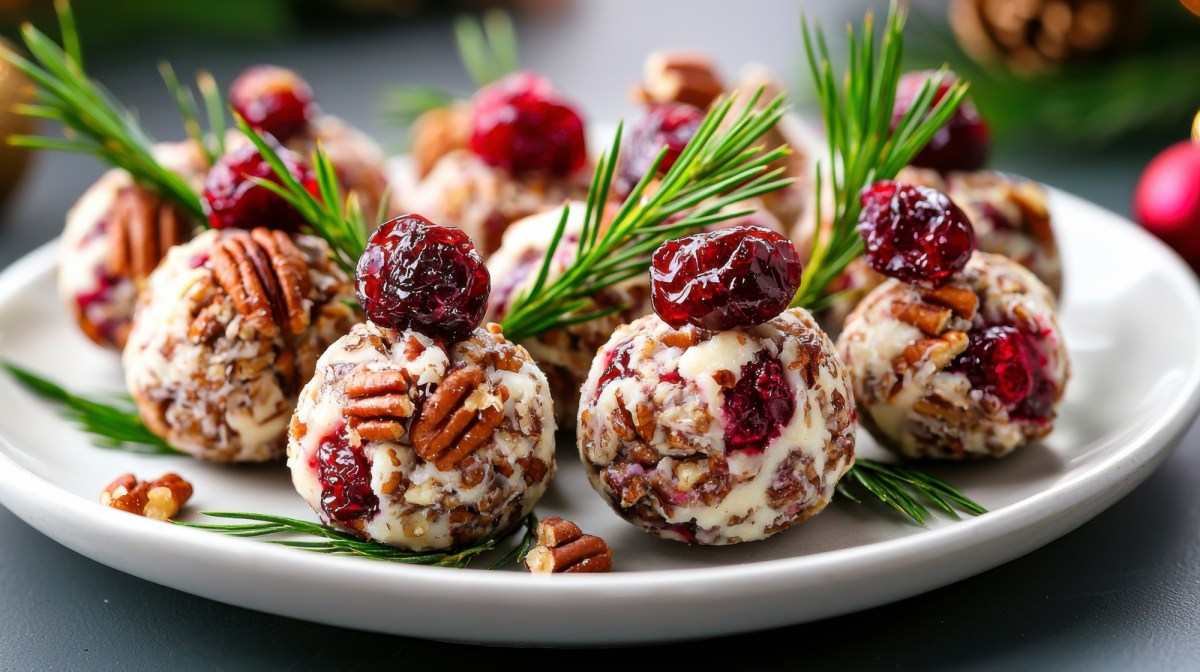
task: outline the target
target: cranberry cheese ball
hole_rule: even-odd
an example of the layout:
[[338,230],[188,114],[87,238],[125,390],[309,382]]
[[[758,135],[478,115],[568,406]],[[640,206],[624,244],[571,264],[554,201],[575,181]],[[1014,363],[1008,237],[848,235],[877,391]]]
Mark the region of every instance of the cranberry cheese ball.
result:
[[1025,267],[1003,256],[976,251],[962,271],[937,288],[925,288],[891,279],[874,289],[851,314],[838,341],[838,349],[854,380],[855,394],[865,427],[882,443],[908,457],[948,459],[1004,455],[1051,432],[1068,376],[1068,358],[1051,291]]
[[287,426],[300,389],[311,376],[321,353],[357,321],[355,312],[346,304],[354,298],[352,283],[330,259],[326,242],[312,237],[259,228],[251,231],[236,229],[206,231],[188,243],[174,247],[150,277],[140,297],[124,358],[127,385],[147,426],[173,447],[201,459],[221,462],[264,461],[284,456]]
[[304,389],[289,430],[288,463],[295,487],[325,522],[377,541],[412,550],[448,549],[493,537],[512,528],[531,511],[544,492],[555,469],[552,401],[546,380],[523,348],[486,329],[479,329],[451,345],[416,331],[397,331],[368,322],[356,326],[321,357],[314,377]]
[[854,402],[847,373],[831,343],[806,311],[797,307],[757,326],[716,332],[690,325],[675,330],[653,314],[619,328],[598,354],[583,387],[577,434],[580,454],[591,483],[621,517],[656,536],[691,544],[720,545],[763,539],[818,513],[828,504],[842,475],[853,465],[855,438]]
[[[60,297],[74,314],[82,331],[96,344],[119,351],[125,344],[139,293],[149,275],[171,247],[190,239],[198,223],[197,219],[175,203],[136,183],[127,171],[114,169],[107,172],[84,193],[68,213],[61,244],[57,278]],[[160,143],[154,147],[154,156],[161,165],[178,174],[195,188],[204,179],[205,159],[192,142]]]

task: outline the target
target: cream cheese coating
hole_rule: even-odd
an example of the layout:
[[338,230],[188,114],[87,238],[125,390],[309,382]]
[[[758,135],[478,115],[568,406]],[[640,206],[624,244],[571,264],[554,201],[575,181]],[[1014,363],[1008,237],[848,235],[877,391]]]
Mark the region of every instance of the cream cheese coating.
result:
[[[761,326],[722,332],[710,332],[690,326],[676,331],[651,314],[619,328],[598,354],[583,387],[577,434],[579,452],[594,489],[626,520],[657,536],[693,544],[722,545],[767,538],[821,511],[833,497],[838,480],[853,466],[856,425],[850,379],[831,343],[806,310],[793,308]],[[746,371],[746,365],[763,359],[778,361],[794,411],[761,448],[735,448],[728,443],[731,416],[726,411],[727,398]]]
[[[542,496],[556,468],[552,401],[547,380],[523,348],[488,330],[476,329],[470,338],[449,346],[414,331],[399,332],[366,322],[358,324],[321,355],[314,378],[304,387],[289,431],[288,460],[294,486],[324,521],[383,543],[412,550],[449,549],[500,535],[520,522]],[[428,398],[435,394],[450,372],[473,366],[481,368],[484,380],[465,397],[464,408],[474,411],[496,407],[503,413],[494,433],[469,455],[451,466],[424,460],[414,446],[411,430]],[[410,416],[404,420],[408,428],[398,440],[365,440],[348,420],[347,407],[350,402],[350,380],[366,371],[410,381],[401,406]],[[364,459],[370,476],[361,500],[372,502],[361,516],[335,518],[325,502],[335,486],[327,473],[323,482],[322,444],[332,442]]]

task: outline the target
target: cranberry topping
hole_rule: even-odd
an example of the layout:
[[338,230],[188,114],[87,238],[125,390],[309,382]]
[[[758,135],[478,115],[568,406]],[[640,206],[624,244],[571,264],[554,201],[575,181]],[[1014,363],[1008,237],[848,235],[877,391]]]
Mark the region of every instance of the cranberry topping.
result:
[[490,291],[490,273],[467,235],[457,228],[436,226],[422,216],[409,214],[386,222],[372,234],[357,267],[357,297],[368,317],[378,325],[400,330],[414,329],[424,334],[458,340],[466,337],[483,319]]
[[628,377],[634,372],[629,368],[630,360],[630,354],[633,345],[633,341],[627,341],[606,353],[605,368],[597,383],[596,394],[597,400],[608,384],[615,380]]
[[620,194],[627,195],[648,172],[660,152],[665,148],[666,152],[657,170],[657,174],[663,174],[672,167],[680,154],[694,135],[704,118],[704,111],[696,107],[680,103],[665,103],[650,107],[646,114],[625,137],[621,149],[621,158],[618,168],[617,189]]
[[322,486],[321,499],[321,508],[332,520],[347,523],[372,517],[378,512],[379,504],[378,498],[370,486],[371,476],[370,467],[361,449],[351,446],[339,433],[326,438],[319,444],[317,454],[317,476]]
[[862,211],[857,224],[865,242],[864,256],[873,269],[883,274],[909,283],[931,288],[940,287],[965,266],[976,246],[974,231],[966,214],[944,194],[931,188],[893,181],[881,181],[866,187],[861,194]]
[[756,358],[742,367],[740,378],[733,387],[725,391],[722,411],[725,422],[725,441],[727,451],[742,450],[760,452],[781,434],[781,429],[791,421],[795,408],[795,402],[792,387],[786,380],[781,362],[764,350]]
[[[307,223],[302,215],[283,198],[255,182],[251,178],[265,179],[280,184],[279,178],[254,145],[246,143],[220,158],[207,175],[204,188],[204,199],[211,226],[217,229],[235,228],[250,229],[259,226],[293,232],[298,231]],[[276,151],[291,175],[316,197],[320,195],[314,173],[300,156],[282,147],[275,147]]]
[[992,326],[970,332],[968,348],[947,366],[947,370],[965,374],[973,387],[993,396],[1005,406],[1014,419],[1042,421],[1048,418],[1053,409],[1056,393],[1055,385],[1047,379],[1037,357],[1032,335],[1010,326]]
[[731,227],[713,232],[692,235],[665,242],[654,252],[651,271],[652,302],[655,312],[669,325],[677,329],[689,323],[710,330],[724,330],[761,324],[777,316],[787,308],[800,285],[802,267],[793,243],[781,234],[759,227]]
[[231,85],[229,91],[229,101],[234,110],[253,128],[271,135],[280,142],[285,142],[306,130],[317,112],[312,90],[308,83],[293,70],[271,65],[258,65],[245,70]]
[[556,176],[564,176],[579,170],[586,162],[586,144],[583,121],[575,109],[560,98],[546,79],[534,74],[522,72],[512,74],[485,87],[476,94],[472,107],[470,149],[489,165],[516,173],[541,172]]
[[[978,170],[983,168],[987,162],[990,142],[988,129],[971,100],[965,97],[943,127],[936,132],[929,142],[913,160],[912,165],[937,170],[941,172]],[[907,72],[901,79],[897,88],[892,123],[893,131],[912,106],[924,83],[937,75],[932,71]],[[932,104],[940,102],[956,79],[951,72],[939,84]]]

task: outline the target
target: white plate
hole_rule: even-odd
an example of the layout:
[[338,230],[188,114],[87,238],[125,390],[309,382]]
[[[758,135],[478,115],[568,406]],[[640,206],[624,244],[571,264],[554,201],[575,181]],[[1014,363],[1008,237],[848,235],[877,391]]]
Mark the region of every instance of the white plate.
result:
[[[44,405],[6,379],[0,383],[0,501],[27,522],[64,545],[107,565],[158,583],[228,603],[297,618],[379,632],[468,642],[583,645],[665,641],[749,631],[827,617],[904,598],[989,569],[1057,538],[1108,507],[1151,473],[1192,422],[1200,402],[1200,294],[1189,270],[1162,245],[1119,217],[1061,192],[1052,192],[1052,206],[1068,270],[1063,318],[1075,370],[1056,431],[1044,445],[1030,446],[1004,460],[934,468],[992,511],[961,522],[945,517],[922,529],[876,506],[838,502],[818,517],[768,541],[721,548],[693,548],[651,538],[619,520],[588,487],[571,445],[560,446],[560,472],[538,510],[541,515],[562,514],[608,540],[615,550],[614,574],[534,576],[516,571],[461,570],[401,565],[322,555],[145,520],[95,504],[98,491],[120,471],[153,477],[174,469],[196,484],[191,510],[242,510],[315,518],[291,488],[285,466],[221,467],[178,457],[141,456],[98,449]],[[0,354],[77,389],[120,389],[119,360],[85,343],[53,296],[54,248],[46,246],[0,275]],[[878,450],[864,432],[859,439],[862,454]]]

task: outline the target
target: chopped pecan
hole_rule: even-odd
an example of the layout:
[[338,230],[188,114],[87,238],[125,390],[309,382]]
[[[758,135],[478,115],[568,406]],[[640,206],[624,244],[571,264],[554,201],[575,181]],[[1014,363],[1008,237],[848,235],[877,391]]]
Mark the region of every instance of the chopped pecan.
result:
[[649,54],[644,65],[644,81],[632,92],[635,100],[642,103],[655,103],[678,102],[705,109],[724,91],[724,86],[711,59],[702,53],[688,50],[664,50]]
[[923,298],[930,303],[950,309],[961,317],[967,319],[973,318],[978,307],[979,300],[977,295],[972,290],[965,288],[948,285],[935,289],[921,291]]
[[178,210],[172,202],[161,198],[154,192],[136,185],[131,185],[118,189],[109,222],[109,246],[108,267],[114,274],[130,276],[137,280],[145,280],[171,247],[187,240],[191,224],[189,218]]
[[126,473],[118,477],[101,492],[100,501],[103,505],[149,518],[166,521],[174,517],[193,492],[191,484],[176,474],[169,473],[154,481],[138,481],[132,473]]
[[612,550],[600,537],[584,534],[576,524],[558,517],[550,517],[539,522],[537,530],[537,545],[526,555],[525,562],[528,571],[539,574],[562,573],[595,573],[612,571]]
[[227,233],[212,253],[211,265],[216,281],[232,302],[238,313],[253,321],[264,334],[274,337],[282,328],[293,334],[298,334],[308,327],[311,317],[306,304],[312,288],[306,261],[288,234],[259,227],[248,233],[237,231]]
[[900,320],[920,329],[924,333],[931,336],[938,336],[948,328],[952,313],[950,309],[933,306],[920,302],[897,304],[893,309],[894,315]]
[[347,376],[345,387],[348,400],[343,409],[348,425],[365,441],[394,441],[404,437],[406,421],[413,416],[416,407],[409,395],[411,380],[406,370],[397,369],[372,370],[361,364]]
[[925,361],[932,362],[939,371],[945,367],[968,347],[968,337],[966,333],[961,331],[946,331],[941,337],[920,339],[908,345],[903,352],[904,361],[909,367]]
[[468,146],[470,131],[469,107],[463,103],[450,106],[432,109],[420,115],[412,124],[411,137],[411,151],[419,177],[425,177],[440,158],[451,152]]
[[[412,428],[410,438],[417,455],[442,470],[453,468],[460,461],[490,440],[503,419],[503,410],[499,392],[492,392],[484,389],[486,375],[480,367],[472,365],[455,370],[446,376],[436,390],[422,405],[419,419]],[[476,398],[479,391],[485,391],[485,404],[477,403]]]

